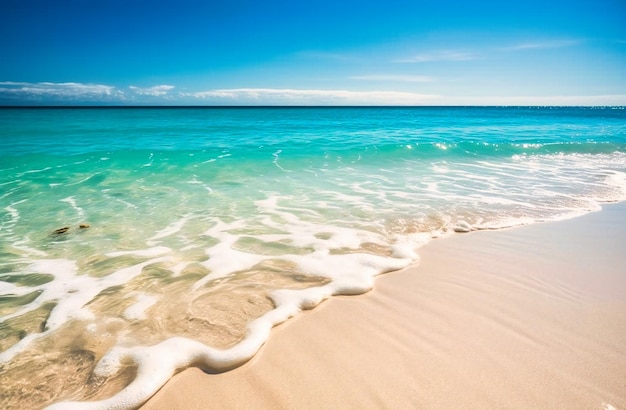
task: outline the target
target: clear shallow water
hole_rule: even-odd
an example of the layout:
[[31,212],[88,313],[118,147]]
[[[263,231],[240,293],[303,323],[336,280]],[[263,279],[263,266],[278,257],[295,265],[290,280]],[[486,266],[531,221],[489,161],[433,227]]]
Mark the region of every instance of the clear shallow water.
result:
[[[0,109],[0,407],[39,407],[63,400],[95,400],[113,396],[117,403],[141,402],[141,390],[149,391],[143,372],[150,367],[165,381],[174,368],[194,364],[215,372],[235,366],[255,353],[273,325],[333,294],[354,294],[370,289],[374,275],[403,267],[417,260],[416,249],[434,237],[477,229],[493,229],[571,217],[598,209],[601,203],[626,200],[626,110],[607,108],[226,108],[116,109]],[[132,380],[136,381],[121,394],[114,395]],[[70,228],[63,234],[52,233],[62,227]]]

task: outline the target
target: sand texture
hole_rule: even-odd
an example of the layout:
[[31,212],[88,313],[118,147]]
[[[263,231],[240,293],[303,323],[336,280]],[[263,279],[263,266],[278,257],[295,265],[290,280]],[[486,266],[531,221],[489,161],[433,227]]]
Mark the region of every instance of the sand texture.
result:
[[180,372],[142,408],[146,409],[313,409],[328,408],[521,409],[626,409],[626,203],[606,206],[603,210],[579,218],[500,231],[470,233],[433,241],[418,251],[422,259],[418,266],[378,277],[374,291],[362,296],[334,298],[276,328],[262,350],[249,363],[224,374],[206,374],[196,368]]

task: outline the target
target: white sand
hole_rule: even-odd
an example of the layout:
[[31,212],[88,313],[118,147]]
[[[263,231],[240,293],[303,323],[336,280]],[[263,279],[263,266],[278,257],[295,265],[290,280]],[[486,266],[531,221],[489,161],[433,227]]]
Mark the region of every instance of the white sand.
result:
[[364,296],[335,298],[274,329],[269,341],[253,360],[230,372],[212,375],[191,368],[177,375],[144,406],[145,410],[228,408],[271,409],[367,408],[526,409],[626,409],[626,203],[607,206],[602,211],[571,220],[529,226],[512,230],[472,233],[434,241],[419,251],[422,259],[419,266],[378,277],[374,291]]

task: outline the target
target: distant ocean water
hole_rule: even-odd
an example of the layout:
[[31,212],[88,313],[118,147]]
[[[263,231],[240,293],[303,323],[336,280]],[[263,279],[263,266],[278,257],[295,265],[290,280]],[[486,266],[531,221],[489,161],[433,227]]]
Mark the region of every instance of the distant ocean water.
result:
[[0,109],[0,408],[37,408],[63,400],[110,400],[104,404],[138,405],[180,366],[197,365],[216,371],[231,368],[250,358],[264,342],[272,326],[334,294],[355,294],[370,290],[375,275],[405,267],[418,259],[418,248],[432,238],[479,229],[495,229],[572,217],[600,209],[600,204],[626,200],[626,111],[621,107],[591,108],[427,108],[88,108]]

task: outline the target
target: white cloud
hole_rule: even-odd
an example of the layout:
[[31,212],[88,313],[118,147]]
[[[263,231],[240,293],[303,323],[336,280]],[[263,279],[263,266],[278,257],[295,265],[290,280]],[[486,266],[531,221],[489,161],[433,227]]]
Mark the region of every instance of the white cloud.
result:
[[1,83],[0,81],[0,86],[26,86],[31,84],[33,83],[22,82],[6,81],[2,81]]
[[434,78],[428,76],[410,75],[387,75],[384,74],[380,75],[366,75],[352,76],[348,78],[354,80],[375,81],[379,81],[412,82],[435,82]]
[[581,39],[547,39],[549,40],[529,41],[524,41],[508,46],[498,48],[484,49],[481,54],[474,52],[460,50],[448,49],[430,51],[403,58],[399,58],[392,61],[396,63],[419,63],[442,62],[459,62],[475,60],[482,58],[486,54],[493,51],[506,52],[539,49],[553,49],[573,46],[582,43]]
[[[44,102],[79,102],[128,104],[136,101],[132,96],[150,96],[160,98],[165,102],[179,104],[190,103],[220,105],[336,105],[340,106],[351,105],[364,106],[375,105],[465,105],[526,106],[560,106],[595,105],[626,106],[626,95],[621,94],[609,95],[563,96],[496,96],[462,97],[422,94],[410,92],[384,91],[365,91],[255,88],[220,89],[197,92],[181,93],[169,93],[175,86],[161,85],[147,88],[129,87],[135,95],[126,93],[112,86],[97,84],[87,84],[72,82],[61,83],[43,82],[38,83],[3,81],[0,85],[0,99],[7,101],[20,101],[32,103]],[[389,80],[403,76],[383,75],[372,75],[359,78],[365,80]]]
[[469,52],[463,51],[443,50],[436,51],[418,54],[411,57],[394,60],[397,63],[419,63],[443,61],[465,61],[474,60],[478,58],[476,54]]
[[516,51],[536,49],[549,49],[567,47],[575,45],[580,43],[580,40],[568,39],[562,40],[556,40],[534,41],[524,42],[520,43],[510,46],[501,48],[502,51]]
[[91,100],[106,99],[123,99],[125,94],[113,86],[98,84],[88,84],[73,82],[58,83],[48,82],[39,82],[37,83],[4,81],[0,83],[0,95],[10,96],[29,99],[38,99],[53,98],[65,100],[82,99]]
[[246,104],[289,105],[422,105],[431,103],[439,98],[438,96],[406,92],[384,91],[363,91],[329,90],[288,89],[241,88],[239,89],[232,89],[214,90],[190,93],[181,93],[181,96],[207,100],[217,104],[231,104],[242,105]]
[[167,95],[169,91],[175,88],[174,86],[170,85],[159,85],[155,86],[146,88],[142,88],[134,86],[129,86],[130,90],[139,95],[159,96],[163,96]]
[[54,102],[127,103],[143,97],[157,97],[164,98],[175,87],[171,85],[159,85],[145,88],[130,86],[128,91],[124,91],[114,86],[98,84],[71,82],[56,83],[52,82],[29,82],[1,81],[0,86],[0,96],[11,101],[40,102]]

